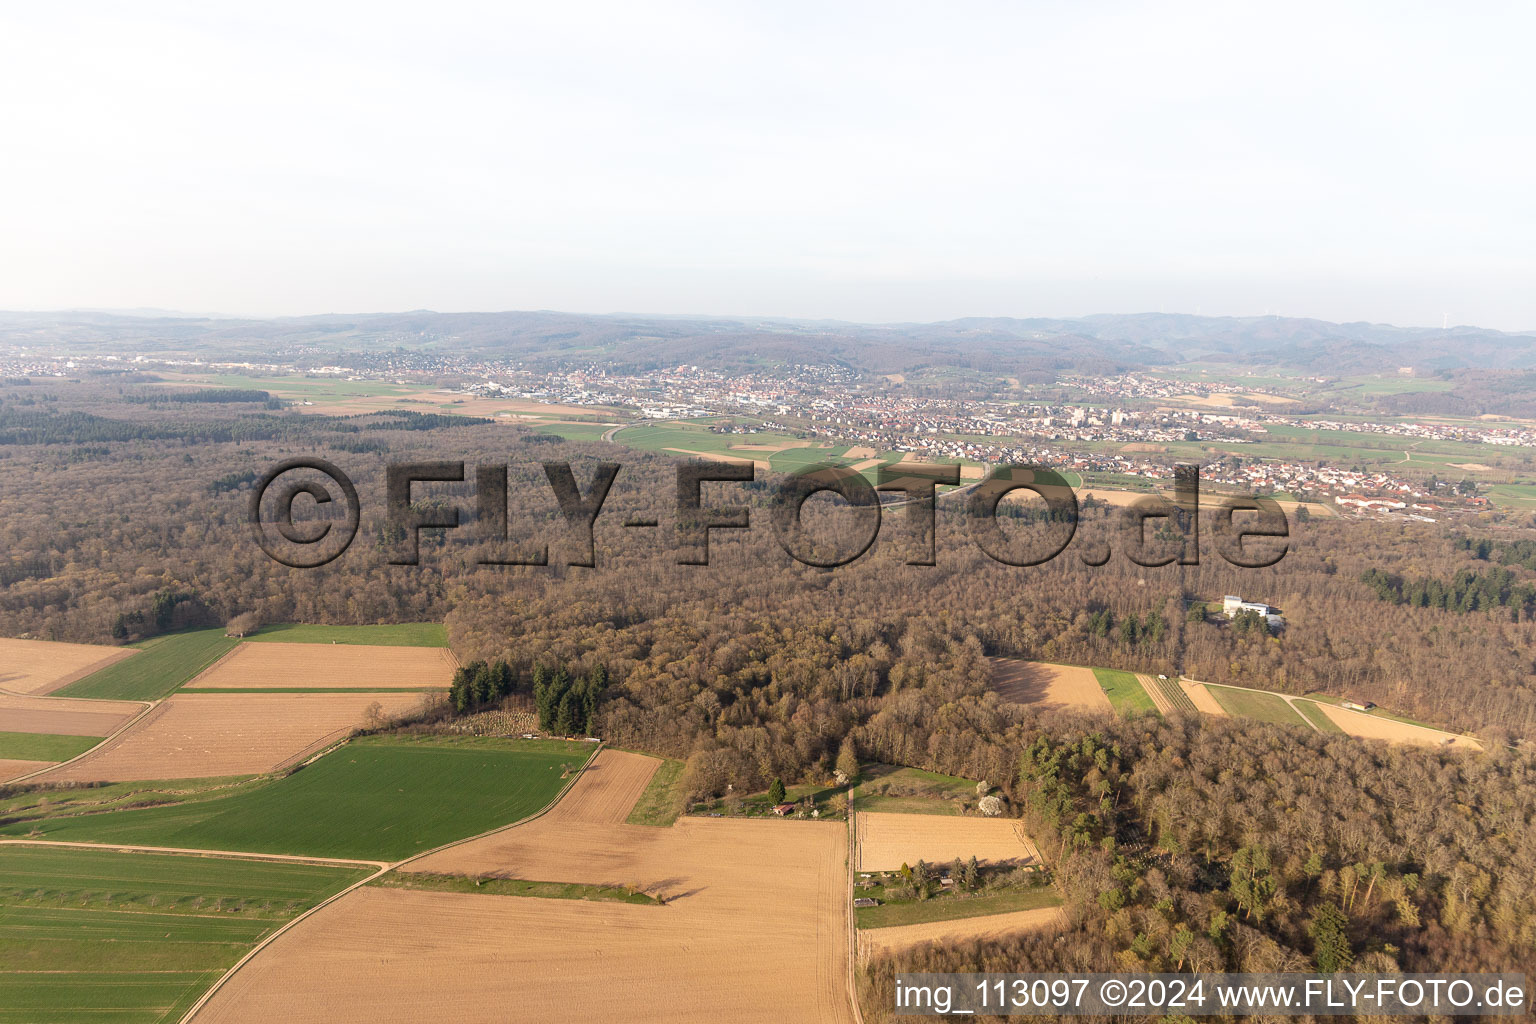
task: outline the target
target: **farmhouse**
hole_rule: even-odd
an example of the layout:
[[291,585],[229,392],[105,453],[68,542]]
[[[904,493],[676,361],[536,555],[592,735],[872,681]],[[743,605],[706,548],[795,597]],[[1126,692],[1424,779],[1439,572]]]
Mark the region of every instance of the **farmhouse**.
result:
[[1223,599],[1223,612],[1227,618],[1234,618],[1246,612],[1252,612],[1264,617],[1268,624],[1275,627],[1283,626],[1283,619],[1278,610],[1264,603],[1258,602],[1244,601],[1241,597],[1233,595],[1226,595]]

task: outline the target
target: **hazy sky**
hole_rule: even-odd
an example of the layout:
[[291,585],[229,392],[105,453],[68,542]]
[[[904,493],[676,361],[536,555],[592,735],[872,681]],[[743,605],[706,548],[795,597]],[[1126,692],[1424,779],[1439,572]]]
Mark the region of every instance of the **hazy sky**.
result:
[[0,308],[142,307],[266,314],[435,308],[772,314],[872,321],[1144,311],[1308,315],[1332,318],[1536,329],[1536,60],[1536,6],[1529,3],[826,3],[649,3],[351,4],[4,4],[0,18]]

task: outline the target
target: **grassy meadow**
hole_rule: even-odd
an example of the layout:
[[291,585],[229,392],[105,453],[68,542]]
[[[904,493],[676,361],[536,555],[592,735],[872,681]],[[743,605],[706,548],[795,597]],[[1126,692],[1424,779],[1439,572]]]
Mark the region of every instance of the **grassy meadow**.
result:
[[0,859],[0,1024],[45,1024],[175,1022],[221,974],[274,928],[367,874],[366,869],[215,858],[7,845]]
[[266,642],[423,647],[448,647],[446,628],[442,623],[426,622],[393,624],[340,626],[297,624],[276,624],[262,627],[254,634],[245,638],[246,642]]
[[518,820],[548,804],[564,786],[560,765],[579,766],[591,753],[592,745],[559,741],[521,741],[437,737],[418,739],[371,737],[349,743],[291,775],[233,790],[226,796],[94,814],[32,818],[0,827],[0,833],[58,840],[383,860],[393,861]]
[[222,627],[163,635],[133,644],[141,653],[108,666],[55,692],[50,696],[104,699],[156,700],[169,694],[212,664],[235,646],[237,639],[225,637]]

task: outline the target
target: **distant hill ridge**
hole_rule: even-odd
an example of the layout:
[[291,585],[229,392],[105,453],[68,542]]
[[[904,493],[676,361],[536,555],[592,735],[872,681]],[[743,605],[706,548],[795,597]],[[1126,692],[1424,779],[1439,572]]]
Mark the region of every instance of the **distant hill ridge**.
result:
[[782,318],[576,314],[547,311],[444,313],[423,310],[394,313],[338,314],[261,319],[118,313],[100,311],[0,312],[0,344],[26,346],[33,351],[210,355],[271,360],[274,352],[389,352],[395,349],[521,360],[533,366],[596,362],[636,371],[688,363],[734,369],[796,363],[833,363],[868,372],[899,373],[934,366],[951,366],[1027,376],[1064,371],[1104,373],[1198,361],[1241,363],[1245,368],[1273,367],[1333,374],[1380,372],[1411,366],[1420,373],[1459,369],[1536,370],[1536,332],[1515,334],[1468,326],[1434,329],[1274,316],[1218,317],[1158,313],[1093,315],[1075,319],[974,317],[929,323],[864,324]]

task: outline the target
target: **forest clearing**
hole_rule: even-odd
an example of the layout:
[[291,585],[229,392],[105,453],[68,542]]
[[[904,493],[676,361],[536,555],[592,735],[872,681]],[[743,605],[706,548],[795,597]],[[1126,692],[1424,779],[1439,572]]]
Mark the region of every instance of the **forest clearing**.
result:
[[991,658],[993,689],[1005,700],[1017,703],[1073,708],[1092,711],[1110,711],[1112,707],[1091,668],[1044,663],[1011,658]]

